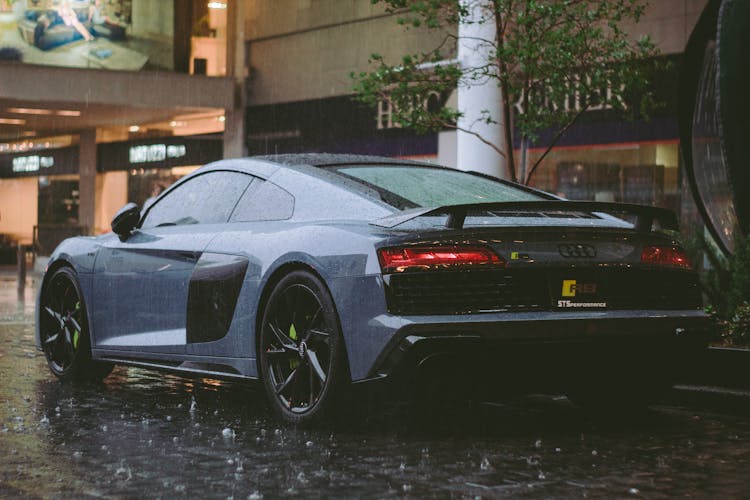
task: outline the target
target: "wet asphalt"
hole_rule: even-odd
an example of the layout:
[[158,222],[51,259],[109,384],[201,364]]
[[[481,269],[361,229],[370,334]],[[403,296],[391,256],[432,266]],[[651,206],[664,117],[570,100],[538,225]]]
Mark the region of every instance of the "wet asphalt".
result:
[[575,408],[564,397],[532,396],[479,405],[468,411],[422,411],[381,401],[352,421],[315,429],[296,428],[278,423],[264,404],[259,386],[207,380],[196,380],[134,368],[118,368],[101,384],[78,388],[60,383],[47,371],[44,356],[33,348],[33,303],[37,276],[29,278],[24,302],[17,300],[15,278],[0,275],[0,498],[278,498],[402,498],[595,497],[599,498],[750,497],[750,413],[745,405],[706,406],[673,399],[638,415],[594,418]]

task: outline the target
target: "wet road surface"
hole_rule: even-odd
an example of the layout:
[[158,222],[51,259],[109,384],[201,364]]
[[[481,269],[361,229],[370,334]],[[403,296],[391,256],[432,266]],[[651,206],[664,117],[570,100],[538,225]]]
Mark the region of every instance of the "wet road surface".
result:
[[593,419],[572,406],[565,398],[532,396],[479,407],[468,413],[420,413],[387,408],[344,426],[312,430],[283,426],[274,420],[264,405],[259,388],[208,380],[199,381],[132,368],[117,368],[100,386],[76,387],[61,384],[48,372],[43,355],[33,347],[33,288],[28,287],[25,303],[16,302],[16,281],[0,276],[0,497],[104,498],[143,497],[257,498],[520,497],[747,497],[750,493],[750,420],[745,410],[699,408],[667,403],[635,417]]

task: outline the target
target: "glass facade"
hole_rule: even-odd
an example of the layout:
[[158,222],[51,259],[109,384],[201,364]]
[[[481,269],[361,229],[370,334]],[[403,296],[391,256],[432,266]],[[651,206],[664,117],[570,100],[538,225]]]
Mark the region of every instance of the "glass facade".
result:
[[[529,185],[572,199],[646,204],[664,207],[679,211],[680,189],[678,170],[679,160],[678,145],[676,141],[644,143],[561,148],[551,151],[539,164],[532,175]],[[529,165],[533,166],[544,151],[536,150],[530,153]]]

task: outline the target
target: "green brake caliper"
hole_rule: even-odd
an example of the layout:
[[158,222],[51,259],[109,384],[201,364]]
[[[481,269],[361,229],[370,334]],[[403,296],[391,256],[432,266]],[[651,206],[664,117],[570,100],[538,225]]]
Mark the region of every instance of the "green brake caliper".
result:
[[[289,331],[289,336],[292,340],[296,341],[298,337],[294,324],[291,324]],[[298,367],[299,365],[299,359],[293,358],[289,360],[289,365],[292,370]]]
[[[77,349],[80,335],[80,333],[78,330],[74,330],[72,340],[74,349]],[[76,311],[80,310],[80,301],[76,303],[75,308]]]

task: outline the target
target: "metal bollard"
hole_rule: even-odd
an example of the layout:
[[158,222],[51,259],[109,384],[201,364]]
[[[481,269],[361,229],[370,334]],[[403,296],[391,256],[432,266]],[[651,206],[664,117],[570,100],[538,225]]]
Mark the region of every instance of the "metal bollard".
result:
[[19,243],[17,249],[17,277],[18,283],[17,287],[18,295],[18,301],[25,301],[26,268],[26,256],[25,249],[24,245]]

